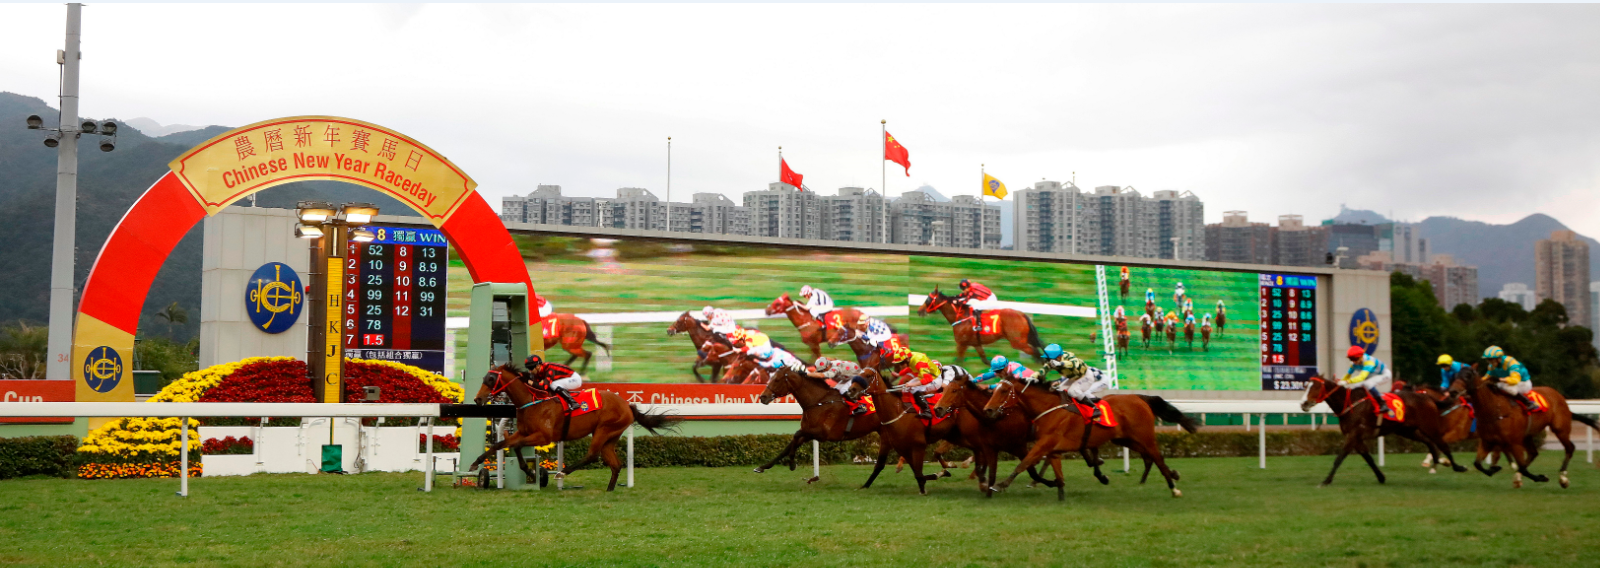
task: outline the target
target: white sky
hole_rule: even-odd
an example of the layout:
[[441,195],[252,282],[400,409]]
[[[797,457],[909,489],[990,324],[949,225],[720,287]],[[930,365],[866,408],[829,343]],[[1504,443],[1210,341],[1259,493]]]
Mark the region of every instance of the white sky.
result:
[[[980,162],[1015,190],[1043,178],[1139,188],[1191,190],[1201,197],[1213,222],[1226,210],[1245,209],[1255,221],[1301,213],[1313,221],[1333,215],[1341,203],[1413,220],[1439,214],[1503,223],[1542,211],[1589,235],[1600,235],[1600,111],[1600,6],[1378,5],[725,5],[96,5],[84,8],[83,115],[152,118],[162,123],[239,125],[291,114],[331,114],[369,120],[404,132],[444,153],[473,176],[491,203],[543,183],[561,184],[568,195],[612,196],[618,186],[641,186],[664,194],[666,136],[673,136],[673,198],[704,190],[737,196],[776,180],[777,146],[814,189],[879,185],[879,119],[911,151],[911,178],[889,166],[890,195],[928,183],[947,195],[977,192]],[[0,5],[0,89],[42,97],[54,106],[65,9],[60,4]]]

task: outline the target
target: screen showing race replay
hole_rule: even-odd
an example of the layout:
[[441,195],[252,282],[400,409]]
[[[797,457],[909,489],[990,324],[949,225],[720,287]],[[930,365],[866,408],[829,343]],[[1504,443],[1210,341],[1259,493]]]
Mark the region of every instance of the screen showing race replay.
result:
[[[760,330],[770,341],[809,365],[819,357],[849,360],[858,355],[850,333],[831,339],[818,332],[863,316],[884,320],[911,348],[945,364],[960,364],[976,375],[987,369],[989,360],[999,354],[1037,370],[1039,361],[1028,354],[1055,342],[1093,366],[1107,370],[1115,359],[1120,389],[1259,391],[1290,387],[1270,377],[1302,378],[1314,370],[1318,334],[1284,330],[1283,363],[1268,363],[1274,344],[1261,339],[1264,325],[1316,325],[1300,313],[1275,319],[1269,306],[1275,289],[1299,311],[1315,312],[1315,277],[1167,267],[1150,267],[881,253],[877,251],[705,243],[690,244],[641,238],[595,238],[546,234],[516,234],[515,239],[536,289],[554,312],[542,331],[548,361],[571,364],[587,381],[651,383],[735,383],[752,381],[750,369],[703,356],[704,307],[726,311],[739,327]],[[451,316],[467,316],[471,280],[460,261],[451,265]],[[822,290],[833,306],[817,318],[802,290]],[[985,302],[963,297],[962,281],[993,293]],[[457,334],[457,366],[464,365],[463,335]]]
[[347,357],[396,361],[440,373],[444,373],[445,309],[449,246],[443,234],[435,229],[404,227],[370,226],[377,238],[367,243],[349,242],[346,246],[344,297],[345,352]]
[[1316,372],[1316,277],[1277,274],[1259,274],[1261,333],[1261,372],[1262,390],[1302,390],[1306,388],[1306,380]]

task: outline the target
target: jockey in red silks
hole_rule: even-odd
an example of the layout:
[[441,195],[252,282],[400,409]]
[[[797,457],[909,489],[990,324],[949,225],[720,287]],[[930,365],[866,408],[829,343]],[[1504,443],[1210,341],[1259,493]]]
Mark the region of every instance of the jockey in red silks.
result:
[[974,332],[981,332],[982,328],[980,316],[982,309],[991,309],[999,300],[992,290],[985,286],[967,279],[962,279],[959,284],[960,293],[954,301],[966,307],[972,320]]
[[575,401],[569,392],[581,388],[583,378],[570,367],[559,364],[545,362],[541,355],[535,354],[527,357],[524,362],[526,369],[524,378],[533,388],[550,392],[562,398],[570,409],[575,407]]

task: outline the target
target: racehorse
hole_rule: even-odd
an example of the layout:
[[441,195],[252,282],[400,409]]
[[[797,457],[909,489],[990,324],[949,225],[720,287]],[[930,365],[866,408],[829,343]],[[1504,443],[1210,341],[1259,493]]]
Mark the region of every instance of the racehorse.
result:
[[1123,267],[1119,280],[1119,297],[1124,297],[1129,294],[1131,286],[1131,280],[1126,267]]
[[[989,391],[971,381],[971,376],[961,372],[942,389],[942,397],[933,410],[937,416],[948,416],[952,411],[959,414],[952,419],[948,419],[942,424],[954,424],[960,435],[957,443],[974,451],[974,470],[980,491],[987,497],[994,494],[988,489],[995,483],[999,453],[1006,452],[1020,459],[1026,456],[1032,422],[1016,410],[1007,410],[998,418],[991,418],[983,409],[990,397]],[[1056,474],[1056,482],[1043,479],[1033,466],[1026,470],[1035,483],[1057,488],[1064,493],[1064,485],[1059,456],[1050,456],[1051,466]]]
[[1152,318],[1147,316],[1141,318],[1141,330],[1143,347],[1148,349],[1151,341],[1154,326]]
[[1572,413],[1563,395],[1548,387],[1534,387],[1531,392],[1543,397],[1550,407],[1543,412],[1529,414],[1521,403],[1492,386],[1496,379],[1482,377],[1475,372],[1459,374],[1450,386],[1449,392],[1470,400],[1478,418],[1479,444],[1474,466],[1487,475],[1494,475],[1501,467],[1484,468],[1483,461],[1489,452],[1498,450],[1509,454],[1516,465],[1518,476],[1513,477],[1513,487],[1521,487],[1521,474],[1537,482],[1548,482],[1548,477],[1531,473],[1527,468],[1539,454],[1539,435],[1547,428],[1558,438],[1566,454],[1560,468],[1559,480],[1561,487],[1567,488],[1570,484],[1567,468],[1570,463],[1575,447],[1570,438],[1573,419],[1593,428],[1599,427],[1593,419]]
[[[557,476],[562,477],[600,458],[612,470],[607,492],[614,490],[622,465],[616,453],[617,442],[632,424],[637,423],[657,435],[659,430],[671,430],[681,422],[681,418],[642,411],[611,391],[599,391],[601,409],[575,417],[568,416],[561,399],[546,392],[533,390],[520,377],[520,370],[508,363],[495,368],[487,375],[474,399],[475,404],[482,405],[498,394],[505,393],[516,407],[516,431],[492,445],[470,465],[467,471],[472,471],[498,450],[542,446],[557,442],[577,440],[593,434],[594,438],[584,459],[568,464]],[[513,451],[523,472],[531,478],[537,478],[519,451]]]
[[1177,337],[1177,321],[1167,321],[1165,323],[1166,335],[1169,346],[1169,353],[1173,352],[1175,349]]
[[730,344],[711,341],[705,344],[703,349],[708,360],[718,362],[723,368],[723,373],[720,382],[724,384],[764,384],[768,376],[767,372],[751,358],[745,355],[737,348]]
[[[826,339],[831,348],[843,344],[849,346],[856,357],[856,363],[865,365],[870,355],[875,351],[874,347],[867,342],[865,333],[859,324],[855,326],[828,326],[826,334]],[[900,332],[892,334],[903,343],[908,342],[908,337]]]
[[586,321],[572,314],[554,314],[545,319],[543,328],[544,346],[547,350],[558,344],[571,355],[563,365],[569,365],[580,356],[583,360],[579,372],[585,371],[593,354],[582,347],[585,341],[592,342],[609,352],[612,346],[598,340],[595,334]]
[[[925,428],[920,420],[906,410],[898,397],[883,393],[871,395],[877,411],[859,416],[852,416],[850,408],[838,392],[821,381],[807,378],[788,368],[782,368],[775,373],[758,399],[764,405],[786,396],[793,395],[802,408],[801,426],[787,447],[769,462],[754,469],[755,473],[762,473],[793,453],[808,440],[841,441],[859,438],[873,432],[879,432],[880,448],[873,471],[862,488],[869,487],[887,463],[891,449],[909,461],[921,493],[926,495],[926,482],[937,478],[921,473],[927,444]],[[867,368],[862,374],[870,381],[881,381],[876,371]],[[817,481],[818,476],[805,480],[809,483]]]
[[[1047,457],[1069,452],[1080,452],[1103,484],[1107,482],[1099,471],[1098,448],[1108,442],[1114,442],[1142,455],[1148,467],[1152,463],[1159,468],[1174,498],[1183,494],[1175,487],[1180,475],[1166,465],[1155,436],[1156,417],[1179,424],[1184,430],[1193,433],[1199,428],[1197,424],[1159,396],[1145,395],[1110,395],[1102,399],[1111,407],[1118,425],[1112,428],[1090,423],[1087,437],[1084,417],[1069,404],[1062,404],[1058,395],[1049,391],[1042,382],[1006,378],[1000,382],[983,409],[991,418],[999,418],[1012,405],[1033,422],[1031,437],[1034,445],[1012,474],[1006,479],[991,487],[990,491],[1004,491],[1024,469]],[[1065,500],[1063,490],[1058,492],[1058,499]]]
[[1219,336],[1225,334],[1226,316],[1226,309],[1222,300],[1219,300],[1217,305],[1216,316],[1216,325]]
[[[714,360],[708,360],[707,353],[703,346],[710,342],[727,342],[704,327],[686,311],[667,330],[667,335],[671,336],[681,333],[687,333],[696,350],[697,358],[691,369],[698,382],[715,382],[722,373],[724,361],[720,359]],[[710,366],[709,376],[702,377],[698,369],[703,366]]]
[[1192,351],[1192,349],[1195,333],[1195,325],[1192,319],[1187,319],[1184,323],[1183,330],[1185,339],[1190,350]]
[[1212,328],[1209,322],[1204,322],[1201,327],[1202,346],[1204,351],[1209,351],[1209,344],[1211,336]]
[[[1442,421],[1437,407],[1431,398],[1412,392],[1398,392],[1405,406],[1403,422],[1397,423],[1391,420],[1379,418],[1373,407],[1375,401],[1363,393],[1359,394],[1319,375],[1312,375],[1301,403],[1302,410],[1307,411],[1325,401],[1338,415],[1340,428],[1345,440],[1327,477],[1319,486],[1330,485],[1341,463],[1353,451],[1359,453],[1371,468],[1380,484],[1386,482],[1386,478],[1370,454],[1366,440],[1378,436],[1395,434],[1421,442],[1426,446],[1435,463],[1440,463],[1441,453],[1455,472],[1466,472],[1465,467],[1455,463],[1448,446],[1441,440]],[[1437,471],[1430,467],[1430,473]]]
[[918,309],[918,316],[924,316],[937,311],[950,323],[956,344],[956,359],[958,363],[964,360],[969,347],[975,348],[980,359],[988,361],[983,346],[1005,338],[1013,348],[1038,358],[1044,346],[1036,328],[1030,317],[1016,310],[1007,308],[985,310],[981,316],[989,322],[981,333],[972,328],[973,314],[972,309],[961,309],[954,303],[955,298],[942,294],[936,286]]
[[[1452,445],[1460,441],[1478,437],[1474,427],[1475,412],[1470,403],[1458,400],[1456,396],[1429,385],[1414,385],[1408,385],[1413,391],[1428,397],[1435,401],[1436,406],[1440,407],[1442,423],[1441,440],[1445,445]],[[1425,467],[1434,467],[1433,457],[1429,455],[1423,458],[1421,465]],[[1497,450],[1488,458],[1491,466],[1498,460],[1500,454]],[[1470,367],[1463,369],[1462,373],[1469,373],[1473,370]]]
[[[826,327],[829,322],[820,322],[802,306],[795,303],[788,294],[784,293],[773,301],[765,310],[766,315],[786,314],[789,320],[796,328],[802,340],[811,350],[813,360],[821,356],[821,345],[825,340]],[[840,325],[853,326],[861,319],[862,314],[854,308],[838,308],[829,313],[830,319],[837,318]]]

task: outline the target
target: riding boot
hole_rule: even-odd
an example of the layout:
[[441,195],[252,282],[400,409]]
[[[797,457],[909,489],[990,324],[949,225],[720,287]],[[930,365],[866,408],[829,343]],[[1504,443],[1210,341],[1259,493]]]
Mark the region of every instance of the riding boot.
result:
[[1537,411],[1539,407],[1527,394],[1518,394],[1514,397],[1520,402],[1521,402],[1529,413]]
[[981,311],[976,309],[972,309],[973,328],[974,332],[982,333],[982,328]]
[[551,390],[562,399],[567,406],[568,412],[570,412],[576,408],[576,402],[572,395],[565,389],[556,388]]
[[1375,388],[1368,388],[1368,393],[1371,398],[1379,418],[1392,417],[1382,395],[1382,393]]
[[932,414],[922,393],[913,393],[912,397],[915,405],[917,408],[917,416],[924,420],[932,420]]
[[1102,416],[1102,411],[1098,405],[1101,399],[1098,398],[1091,395],[1086,395],[1083,400],[1087,405],[1091,406],[1093,410],[1091,415],[1090,420],[1099,420]]

